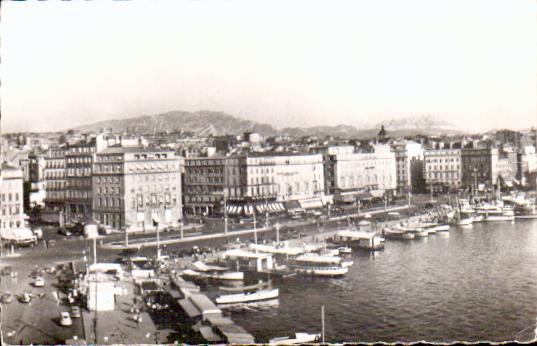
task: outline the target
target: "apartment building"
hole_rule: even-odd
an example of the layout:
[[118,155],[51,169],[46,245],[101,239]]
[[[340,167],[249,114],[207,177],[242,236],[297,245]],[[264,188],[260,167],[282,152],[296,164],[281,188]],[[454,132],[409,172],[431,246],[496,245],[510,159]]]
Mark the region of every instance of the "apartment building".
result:
[[25,218],[23,200],[23,177],[21,169],[2,164],[0,167],[0,207],[1,211],[0,234],[4,234],[5,231],[15,229],[21,228],[25,226]]
[[185,212],[194,215],[210,215],[222,213],[224,194],[226,157],[220,156],[212,156],[210,157],[201,157],[185,158],[184,169],[185,170],[183,191],[184,197]]
[[96,153],[93,165],[92,200],[93,219],[102,225],[117,229],[146,230],[160,227],[177,226],[182,220],[181,177],[180,158],[172,151],[146,147],[128,147],[114,146],[102,150]]
[[334,200],[342,202],[353,202],[363,191],[368,191],[372,197],[383,197],[386,193],[390,193],[397,188],[396,163],[396,156],[388,145],[380,144],[375,144],[372,152],[355,152],[348,149],[335,151],[330,148],[327,153],[328,157],[326,167],[330,179],[328,183],[332,186],[330,191],[334,196]]
[[444,145],[442,143],[436,148],[431,148],[424,150],[424,166],[425,170],[424,175],[426,185],[429,191],[440,192],[455,191],[461,188],[462,178],[461,149],[457,148],[453,145]]
[[50,211],[56,211],[58,212],[64,209],[65,198],[66,180],[65,147],[55,147],[48,150],[44,158],[44,165],[43,176],[45,192],[45,208]]

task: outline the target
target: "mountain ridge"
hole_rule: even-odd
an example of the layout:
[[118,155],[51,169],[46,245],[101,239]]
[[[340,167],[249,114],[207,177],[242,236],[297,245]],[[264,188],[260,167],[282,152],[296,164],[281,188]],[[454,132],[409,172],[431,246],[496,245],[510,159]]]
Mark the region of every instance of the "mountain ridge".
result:
[[327,136],[354,138],[362,138],[375,136],[383,124],[389,136],[405,136],[421,134],[426,135],[455,134],[461,134],[463,131],[439,117],[430,115],[422,115],[410,117],[386,120],[369,126],[365,125],[358,127],[346,124],[341,124],[332,126],[326,125],[303,127],[286,127],[278,129],[272,125],[241,118],[222,112],[201,110],[196,112],[174,111],[152,115],[147,115],[118,119],[105,120],[72,128],[84,132],[97,131],[103,128],[111,128],[115,131],[125,132],[130,128],[134,127],[136,132],[145,134],[158,132],[173,131],[184,131],[193,132],[202,136],[215,136],[228,134],[239,135],[247,131],[255,131],[264,136],[272,136],[280,134],[296,137],[315,136],[323,138]]

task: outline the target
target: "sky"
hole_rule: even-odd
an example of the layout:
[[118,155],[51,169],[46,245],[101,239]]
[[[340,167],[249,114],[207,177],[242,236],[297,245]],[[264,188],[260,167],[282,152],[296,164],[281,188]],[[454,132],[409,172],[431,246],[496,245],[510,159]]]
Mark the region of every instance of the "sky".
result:
[[173,110],[195,111],[206,110],[223,111],[239,117],[271,124],[277,127],[377,123],[383,120],[427,114],[438,116],[463,129],[479,131],[497,127],[524,128],[537,124],[537,0],[371,0],[361,1],[239,0],[215,1],[177,0],[172,1],[85,1],[3,2],[0,25],[2,131],[55,131],[101,120],[162,113]]

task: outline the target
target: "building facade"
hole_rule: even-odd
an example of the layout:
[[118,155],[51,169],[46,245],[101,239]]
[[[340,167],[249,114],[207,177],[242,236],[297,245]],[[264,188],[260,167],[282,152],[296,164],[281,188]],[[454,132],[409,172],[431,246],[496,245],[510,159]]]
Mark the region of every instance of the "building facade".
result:
[[46,191],[45,198],[45,209],[52,211],[60,211],[64,209],[66,184],[65,147],[56,147],[48,150],[45,158],[44,170],[43,174],[45,191]]
[[424,150],[424,174],[425,182],[428,191],[438,192],[455,191],[461,188],[462,181],[461,148],[443,147]]
[[25,226],[25,218],[23,200],[23,176],[20,168],[14,168],[6,165],[2,165],[0,171],[0,207],[1,211],[0,234],[3,234],[7,230],[21,228]]
[[116,229],[147,230],[162,227],[177,226],[182,222],[181,175],[180,160],[173,151],[143,147],[126,147],[116,146],[101,150],[95,156],[93,167],[93,198],[92,203],[93,219],[102,225]]
[[73,223],[79,221],[84,221],[87,217],[91,216],[93,201],[92,174],[94,156],[97,150],[96,140],[94,138],[88,141],[83,141],[67,146],[65,154],[65,218],[67,223]]
[[330,154],[330,149],[328,153],[327,165],[328,175],[332,186],[330,190],[336,200],[340,200],[344,202],[350,202],[363,191],[373,191],[376,197],[382,197],[386,192],[391,193],[397,188],[396,161],[396,155],[388,145],[375,145],[373,152],[361,152],[355,153],[348,150],[340,151],[334,154]]
[[221,213],[223,205],[225,177],[225,170],[226,158],[221,156],[215,156],[211,157],[202,157],[186,158],[184,165],[184,184],[183,189],[185,209],[186,213],[194,215],[211,215]]

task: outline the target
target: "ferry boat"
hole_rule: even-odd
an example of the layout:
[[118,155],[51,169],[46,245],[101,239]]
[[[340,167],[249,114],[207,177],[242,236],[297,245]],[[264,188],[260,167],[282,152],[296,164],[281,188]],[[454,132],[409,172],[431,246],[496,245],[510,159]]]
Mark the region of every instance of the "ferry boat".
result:
[[269,345],[282,345],[297,344],[314,343],[319,340],[321,335],[319,334],[299,333],[295,333],[295,337],[294,338],[286,337],[282,337],[274,338],[269,340]]
[[384,238],[376,233],[370,232],[350,230],[343,230],[337,232],[333,237],[331,241],[337,244],[344,244],[348,246],[353,247],[361,248],[369,250],[380,250],[384,248]]
[[315,276],[331,276],[329,277],[345,275],[348,271],[348,267],[352,264],[350,260],[343,264],[341,258],[336,256],[325,256],[309,253],[297,257],[287,266],[298,273],[309,274]]
[[222,295],[216,298],[216,304],[229,304],[251,302],[265,300],[273,299],[278,298],[279,294],[279,289],[275,288],[276,289],[267,289],[259,290],[252,292],[246,292],[235,294]]

